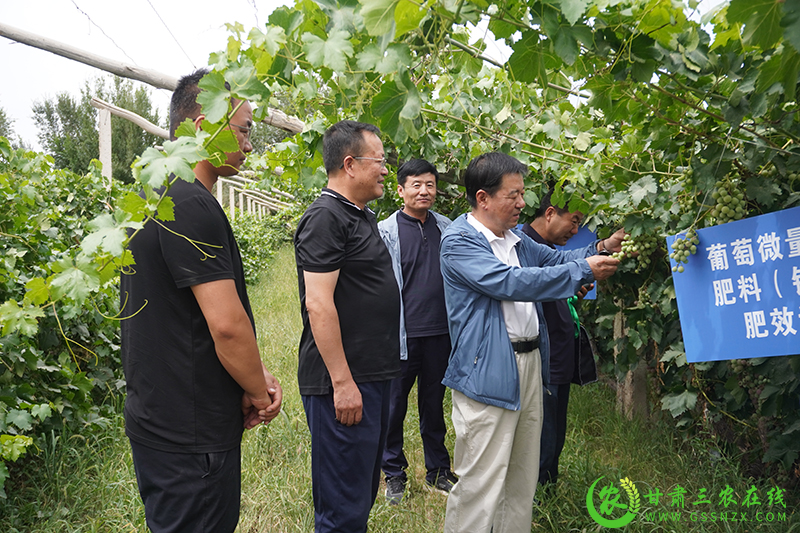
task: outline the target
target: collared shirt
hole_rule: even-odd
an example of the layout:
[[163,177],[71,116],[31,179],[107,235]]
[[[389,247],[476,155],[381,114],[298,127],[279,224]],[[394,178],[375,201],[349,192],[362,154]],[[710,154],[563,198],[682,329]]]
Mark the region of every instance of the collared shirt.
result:
[[402,296],[407,338],[414,338],[448,334],[448,327],[443,285],[439,259],[439,246],[441,235],[434,216],[429,213],[424,223],[402,211],[397,212],[398,235],[401,267],[403,283]]
[[[530,339],[537,337],[539,330],[538,317],[533,302],[511,301],[502,301],[502,307],[506,329],[511,340]],[[515,245],[520,241],[519,237],[509,230],[505,230],[503,237],[498,237],[471,214],[467,214],[467,222],[487,238],[494,254],[501,262],[510,266],[521,267],[517,254]]]

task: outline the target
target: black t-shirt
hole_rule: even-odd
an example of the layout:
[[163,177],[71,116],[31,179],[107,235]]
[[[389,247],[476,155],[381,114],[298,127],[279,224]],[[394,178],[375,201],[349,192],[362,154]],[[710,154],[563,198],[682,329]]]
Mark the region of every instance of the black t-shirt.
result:
[[399,211],[397,217],[403,287],[402,294],[407,338],[413,338],[440,335],[448,333],[448,326],[442,277],[439,260],[439,246],[441,233],[432,214],[428,214],[424,223],[418,219]]
[[[567,384],[571,383],[575,367],[575,326],[566,300],[548,302],[542,302],[543,311],[547,326],[550,343],[550,377],[549,382],[553,384]],[[529,224],[525,224],[521,230],[538,243],[556,248],[537,233]]]
[[150,221],[129,243],[136,264],[121,275],[121,316],[128,317],[122,320],[122,359],[127,382],[127,397],[125,407],[126,433],[133,441],[162,451],[188,453],[205,453],[229,450],[239,445],[243,429],[241,402],[243,391],[219,361],[207,324],[190,286],[225,279],[234,279],[241,301],[252,323],[252,315],[246,291],[240,254],[226,216],[216,199],[199,181],[189,183],[179,179],[170,189],[169,196],[173,199],[175,220],[170,222]]
[[399,332],[400,304],[398,287],[394,277],[389,254],[379,234],[375,217],[370,210],[362,210],[334,191],[324,188],[322,194],[309,207],[300,219],[294,240],[303,326],[299,350],[298,378],[301,395],[327,395],[332,390],[330,376],[313,338],[305,302],[304,271],[322,273],[340,270],[333,296],[339,319],[343,347],[351,374],[357,383],[391,380],[400,375],[399,352]]

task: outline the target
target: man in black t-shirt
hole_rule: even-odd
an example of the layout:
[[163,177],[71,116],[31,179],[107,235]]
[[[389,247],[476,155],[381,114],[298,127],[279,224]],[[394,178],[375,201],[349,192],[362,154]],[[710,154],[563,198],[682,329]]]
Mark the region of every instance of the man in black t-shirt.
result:
[[366,531],[368,517],[379,487],[381,459],[388,422],[390,381],[399,375],[399,325],[400,299],[388,252],[379,235],[375,217],[365,204],[382,195],[384,178],[387,173],[383,146],[376,126],[352,121],[342,121],[328,128],[323,138],[323,156],[329,184],[301,217],[295,237],[296,258],[303,325],[299,349],[298,381],[312,439],[312,474],[316,532],[345,531],[354,533]]
[[[559,458],[565,442],[570,385],[577,365],[576,336],[576,327],[567,299],[542,303],[543,313],[546,320],[550,344],[550,376],[543,399],[543,425],[541,439],[540,463],[538,483],[544,488],[554,487],[558,476]],[[565,245],[569,239],[577,233],[584,217],[583,213],[556,207],[551,204],[552,190],[543,197],[531,223],[524,224],[521,230],[535,241],[553,248]],[[577,296],[582,299],[593,285],[582,286]],[[590,353],[585,363],[594,369],[595,361]]]
[[[128,243],[136,264],[121,275],[122,341],[122,358],[127,384],[125,419],[140,494],[144,503],[147,525],[154,532],[233,532],[238,524],[240,496],[240,445],[243,429],[271,421],[279,412],[283,393],[276,379],[266,370],[259,356],[252,314],[247,296],[240,254],[226,215],[210,191],[218,177],[235,174],[251,148],[249,137],[253,114],[248,102],[234,101],[230,126],[242,149],[229,155],[224,165],[215,168],[208,160],[196,164],[194,183],[176,179],[167,192],[174,205],[174,221],[149,221]],[[188,117],[199,127],[204,118],[196,101],[199,81],[207,71],[201,70],[180,80],[171,103],[171,135],[179,123]]]

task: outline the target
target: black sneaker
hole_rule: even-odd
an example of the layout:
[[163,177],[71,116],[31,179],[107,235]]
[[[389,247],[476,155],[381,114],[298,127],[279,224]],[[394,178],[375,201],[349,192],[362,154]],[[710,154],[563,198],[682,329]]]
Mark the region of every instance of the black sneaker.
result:
[[386,498],[389,504],[394,505],[398,505],[401,501],[403,497],[405,489],[405,480],[400,477],[386,477]]
[[449,470],[444,470],[439,473],[434,483],[431,483],[426,480],[426,485],[429,489],[438,491],[446,494],[450,492],[454,485],[458,482],[458,478]]

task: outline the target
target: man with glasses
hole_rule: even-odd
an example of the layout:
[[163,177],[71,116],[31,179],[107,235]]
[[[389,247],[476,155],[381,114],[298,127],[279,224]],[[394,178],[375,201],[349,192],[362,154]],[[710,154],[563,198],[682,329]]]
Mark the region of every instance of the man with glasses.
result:
[[[217,167],[205,159],[194,166],[195,181],[175,180],[167,193],[174,207],[174,221],[148,222],[128,244],[136,265],[121,274],[122,341],[121,354],[126,378],[125,429],[130,441],[135,472],[148,528],[154,532],[233,533],[239,520],[241,484],[240,446],[243,430],[268,422],[278,415],[283,395],[279,383],[266,369],[260,357],[240,254],[228,219],[211,191],[218,178],[235,174],[252,148],[240,125],[250,126],[253,114],[249,102],[233,100],[231,123],[240,150],[228,154],[225,162]],[[180,79],[171,99],[170,114],[172,141],[178,126],[188,117],[198,129],[205,118],[197,101],[200,80],[209,71],[202,69]]]
[[[543,395],[543,421],[538,482],[543,488],[554,487],[558,476],[559,457],[565,442],[570,384],[575,379],[580,360],[581,374],[594,376],[583,382],[578,375],[576,383],[583,384],[596,380],[596,365],[591,352],[578,353],[576,347],[577,327],[570,308],[573,304],[566,299],[541,303],[550,341],[549,379]],[[570,238],[577,234],[584,217],[583,213],[553,206],[551,202],[552,190],[543,197],[531,223],[524,224],[521,231],[537,242],[554,249],[555,245],[564,246]],[[578,291],[577,298],[581,300],[594,285],[585,285]]]
[[473,211],[456,219],[443,233],[440,258],[453,349],[443,383],[452,388],[453,422],[456,438],[453,464],[459,480],[449,493],[444,529],[446,533],[516,533],[531,530],[532,508],[538,476],[542,413],[542,384],[547,382],[549,341],[540,302],[567,298],[589,282],[608,278],[615,272],[620,261],[599,255],[601,250],[619,251],[623,232],[572,252],[559,252],[533,242],[515,230],[524,202],[526,165],[509,155],[493,151],[472,159],[464,175],[466,195]]
[[387,432],[391,380],[400,375],[399,341],[400,297],[388,250],[379,236],[375,215],[365,204],[383,195],[384,180],[388,172],[379,130],[374,125],[342,120],[328,129],[323,136],[323,158],[329,183],[300,219],[294,240],[303,326],[299,350],[298,382],[312,439],[312,477],[316,532],[365,532],[369,513],[377,494],[380,480],[381,458]]

